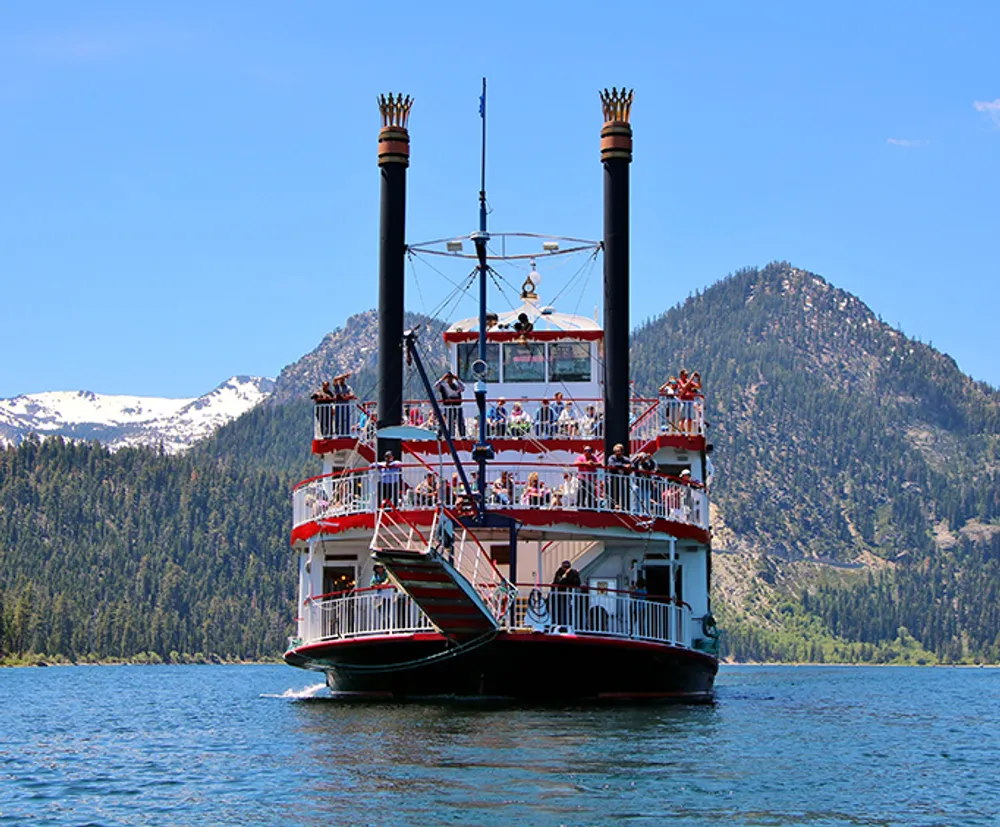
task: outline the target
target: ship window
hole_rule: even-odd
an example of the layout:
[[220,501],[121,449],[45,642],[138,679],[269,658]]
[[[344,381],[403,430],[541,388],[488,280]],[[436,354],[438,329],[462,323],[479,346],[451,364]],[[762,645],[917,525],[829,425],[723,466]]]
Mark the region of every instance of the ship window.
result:
[[554,342],[549,345],[549,381],[586,382],[591,381],[591,367],[590,344],[585,342]]
[[[471,366],[478,357],[478,343],[464,343],[458,345],[458,370],[459,376],[463,382],[474,382],[475,378],[472,373]],[[487,375],[485,381],[490,382],[499,382],[499,345],[495,343],[486,343],[486,360],[488,367]]]
[[543,343],[510,343],[504,345],[504,382],[545,382],[545,347]]

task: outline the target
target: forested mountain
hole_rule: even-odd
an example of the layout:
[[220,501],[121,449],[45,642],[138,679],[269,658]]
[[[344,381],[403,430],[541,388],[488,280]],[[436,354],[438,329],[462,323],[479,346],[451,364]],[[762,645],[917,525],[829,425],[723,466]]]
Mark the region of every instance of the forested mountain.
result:
[[706,382],[707,410],[716,468],[714,529],[718,578],[717,598],[729,627],[731,647],[748,656],[817,659],[817,650],[803,642],[825,637],[827,657],[872,657],[873,647],[836,647],[834,636],[899,652],[900,626],[938,657],[953,659],[974,654],[1000,660],[1000,575],[997,570],[1000,530],[1000,393],[963,375],[951,358],[888,327],[855,297],[783,262],[741,271],[638,329],[633,339],[633,371],[640,388],[650,389],[681,366],[700,370]]
[[[350,381],[354,391],[362,399],[373,399],[377,397],[378,317],[377,311],[372,310],[349,317],[343,328],[339,328],[327,335],[315,349],[280,372],[271,404],[280,404],[291,400],[306,398],[325,381],[337,374],[349,371],[353,374]],[[404,316],[404,325],[409,329],[418,328],[418,340],[429,371],[441,369],[447,359],[441,334],[448,324],[421,314],[406,312]],[[418,393],[414,376],[407,372],[407,390],[413,394]]]
[[235,469],[226,463],[198,461],[189,455],[169,456],[147,448],[126,448],[114,453],[96,443],[67,443],[57,437],[43,441],[30,437],[19,446],[0,452],[0,650],[10,653],[34,652],[77,658],[128,658],[144,652],[165,659],[183,654],[258,659],[278,654],[294,608],[294,567],[288,547],[288,492],[293,481],[287,474],[258,469]]
[[[730,656],[753,659],[946,661],[1000,658],[1000,393],[963,375],[952,359],[882,323],[862,302],[812,274],[779,263],[738,272],[639,328],[633,338],[633,370],[639,389],[648,393],[678,368],[698,369],[704,378],[717,474],[714,489],[715,601]],[[182,458],[131,448],[110,455],[102,446],[28,442],[0,453],[0,651],[127,658],[139,653],[260,657],[279,653],[294,614],[294,563],[288,548],[290,486],[317,468],[309,453],[311,419],[307,394],[323,379],[350,369],[356,393],[373,399],[377,316],[372,312],[354,317],[279,377],[274,398],[226,426]],[[439,322],[410,316],[408,324],[423,322],[422,344],[436,370],[443,361]]]

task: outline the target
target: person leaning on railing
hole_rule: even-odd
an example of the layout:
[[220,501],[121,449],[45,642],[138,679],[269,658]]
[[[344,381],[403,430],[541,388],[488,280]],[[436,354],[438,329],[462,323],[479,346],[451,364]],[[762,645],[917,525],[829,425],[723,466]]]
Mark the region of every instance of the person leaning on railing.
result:
[[658,471],[658,465],[649,453],[640,452],[632,456],[632,468],[633,472],[632,487],[635,494],[635,504],[641,513],[650,514],[652,510],[652,500],[653,474]]
[[376,587],[385,585],[389,580],[387,571],[382,564],[376,563],[373,568],[373,572],[370,581],[370,587]]
[[334,400],[336,436],[341,437],[350,437],[352,427],[351,422],[352,418],[351,413],[353,402],[356,398],[347,382],[351,374],[347,372],[335,377],[333,381],[333,394]]
[[319,390],[310,395],[315,404],[315,414],[320,438],[329,438],[333,435],[331,403],[336,400],[329,381],[324,380]]
[[688,520],[690,516],[690,510],[691,490],[704,489],[704,484],[691,478],[690,470],[684,468],[677,477],[666,477],[670,484],[664,485],[663,500],[667,518],[672,519]]
[[606,466],[609,478],[608,483],[609,490],[608,494],[613,510],[627,510],[628,484],[627,476],[632,467],[630,459],[624,452],[624,447],[622,443],[616,443],[613,448],[613,453],[606,460]]

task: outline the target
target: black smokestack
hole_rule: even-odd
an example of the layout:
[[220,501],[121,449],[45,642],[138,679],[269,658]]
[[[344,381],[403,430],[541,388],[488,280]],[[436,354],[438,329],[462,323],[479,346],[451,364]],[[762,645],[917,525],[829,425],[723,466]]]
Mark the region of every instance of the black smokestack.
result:
[[632,158],[632,131],[629,121],[633,92],[614,88],[601,93],[605,122],[601,131],[601,157],[604,170],[604,332],[605,362],[604,384],[605,430],[605,456],[610,456],[614,445],[621,442],[629,452],[630,387],[629,371],[629,168]]
[[[406,173],[409,163],[409,138],[407,124],[412,102],[410,97],[388,95],[378,98],[383,127],[379,132],[378,156],[381,178],[379,249],[379,306],[377,427],[402,424],[404,294]],[[400,459],[400,441],[379,439],[377,451],[379,460],[390,449]]]

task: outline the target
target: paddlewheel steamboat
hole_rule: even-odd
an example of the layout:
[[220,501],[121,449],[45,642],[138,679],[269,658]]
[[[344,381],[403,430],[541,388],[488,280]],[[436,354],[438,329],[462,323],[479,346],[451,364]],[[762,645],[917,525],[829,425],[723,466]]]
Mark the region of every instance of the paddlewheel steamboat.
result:
[[[489,234],[485,194],[485,80],[481,102],[484,156],[477,232],[419,246],[405,244],[405,208],[411,98],[381,97],[378,160],[381,176],[378,399],[357,401],[342,393],[317,397],[312,450],[323,462],[323,472],[294,489],[292,544],[299,556],[297,632],[284,655],[286,663],[322,672],[337,697],[376,699],[493,698],[548,702],[639,701],[710,702],[717,668],[717,638],[710,604],[711,554],[708,499],[711,470],[702,395],[683,381],[651,398],[636,398],[629,383],[629,169],[632,158],[631,91],[602,92],[601,156],[604,172],[604,239],[596,242],[530,234]],[[471,259],[479,290],[479,315],[453,323],[443,333],[450,366],[444,377],[427,374],[417,332],[403,330],[404,259],[416,252]],[[604,260],[604,325],[543,302],[538,271],[547,257],[580,252]],[[491,313],[487,285],[509,261],[528,266],[517,307]],[[404,362],[424,393],[404,400]]]

